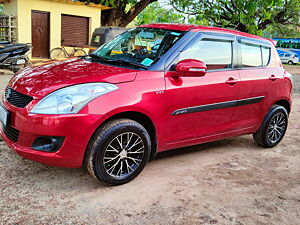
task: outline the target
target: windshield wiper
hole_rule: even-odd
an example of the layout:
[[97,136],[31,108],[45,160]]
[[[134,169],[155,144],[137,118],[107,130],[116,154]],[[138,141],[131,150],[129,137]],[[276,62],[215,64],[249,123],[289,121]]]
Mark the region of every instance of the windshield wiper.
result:
[[98,55],[94,53],[89,53],[91,54],[87,55],[94,59],[97,59],[101,61],[107,61],[110,60],[104,57],[98,56]]
[[112,62],[123,64],[132,65],[136,67],[142,68],[144,69],[148,69],[148,67],[136,62],[129,61],[121,59],[109,59],[106,61]]
[[121,64],[125,64],[141,68],[146,69],[149,67],[143,65],[139,63],[134,62],[121,59],[110,59],[103,57],[100,56],[96,54],[92,53],[88,55],[94,59],[104,62],[115,63]]

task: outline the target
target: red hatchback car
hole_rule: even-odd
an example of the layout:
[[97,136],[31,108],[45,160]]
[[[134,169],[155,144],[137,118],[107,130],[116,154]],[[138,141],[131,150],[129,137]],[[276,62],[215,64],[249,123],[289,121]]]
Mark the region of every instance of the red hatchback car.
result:
[[240,32],[218,28],[189,25],[163,24],[149,24],[132,29],[118,36],[89,55],[79,58],[56,62],[26,69],[12,78],[7,87],[0,107],[1,135],[5,142],[20,155],[26,158],[49,165],[74,168],[85,165],[93,176],[101,181],[116,185],[128,182],[140,173],[149,159],[154,158],[157,152],[226,138],[246,134],[253,134],[255,142],[264,147],[273,147],[281,141],[286,131],[291,108],[292,76],[284,70],[272,41],[264,38]]

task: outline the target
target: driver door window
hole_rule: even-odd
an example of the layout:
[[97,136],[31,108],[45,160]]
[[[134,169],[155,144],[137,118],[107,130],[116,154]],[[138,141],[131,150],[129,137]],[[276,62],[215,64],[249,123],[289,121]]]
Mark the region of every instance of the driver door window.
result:
[[225,69],[232,68],[232,42],[228,41],[219,41],[205,40],[201,40],[193,45],[191,48],[189,48],[180,54],[180,60],[189,59],[194,59],[199,60],[203,62],[207,65],[208,70],[212,70]]

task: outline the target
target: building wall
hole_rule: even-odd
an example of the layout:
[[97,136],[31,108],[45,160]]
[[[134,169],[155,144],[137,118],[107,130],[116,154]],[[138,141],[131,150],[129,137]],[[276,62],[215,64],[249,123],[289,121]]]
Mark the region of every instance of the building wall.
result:
[[54,0],[11,0],[11,2],[4,4],[4,10],[5,14],[9,14],[17,16],[18,35],[17,40],[21,43],[31,43],[31,11],[33,10],[50,12],[50,50],[56,47],[61,46],[61,14],[67,14],[77,16],[82,16],[90,18],[90,38],[95,28],[100,27],[101,10],[99,8],[86,6],[87,5],[80,5],[61,2],[58,2]]

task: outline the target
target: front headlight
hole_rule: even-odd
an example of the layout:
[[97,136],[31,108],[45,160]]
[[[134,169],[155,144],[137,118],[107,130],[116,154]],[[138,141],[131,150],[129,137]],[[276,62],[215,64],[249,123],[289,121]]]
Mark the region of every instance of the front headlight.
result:
[[115,85],[107,83],[85,83],[87,84],[82,84],[66,87],[58,90],[50,94],[45,97],[39,102],[37,104],[31,111],[31,113],[42,114],[71,114],[79,112],[86,104],[95,98],[118,89],[119,88]]

